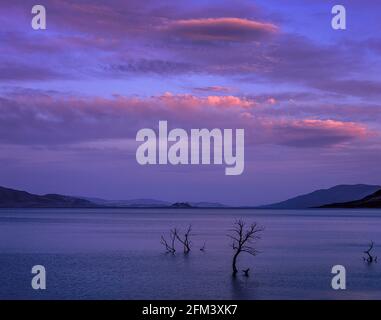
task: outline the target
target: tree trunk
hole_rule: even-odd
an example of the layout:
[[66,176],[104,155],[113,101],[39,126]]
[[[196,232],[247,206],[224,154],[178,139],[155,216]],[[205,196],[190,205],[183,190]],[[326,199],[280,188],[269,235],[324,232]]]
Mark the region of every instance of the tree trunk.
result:
[[233,258],[232,265],[233,273],[232,271],[232,276],[235,277],[238,271],[236,266],[237,258],[240,252],[240,251],[237,250],[237,251],[234,256]]

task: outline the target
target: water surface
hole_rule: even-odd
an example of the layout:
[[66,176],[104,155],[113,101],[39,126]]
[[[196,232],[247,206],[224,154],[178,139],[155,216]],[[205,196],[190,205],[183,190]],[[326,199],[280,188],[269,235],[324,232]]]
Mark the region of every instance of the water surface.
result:
[[[0,213],[0,299],[381,299],[381,271],[380,264],[367,265],[363,260],[363,253],[372,239],[376,244],[375,253],[381,256],[381,210],[296,210],[208,209],[22,209],[15,210],[2,209]],[[231,276],[231,259],[233,251],[227,236],[235,220],[241,218],[249,223],[256,222],[265,227],[262,238],[257,244],[260,254],[255,257],[241,255],[239,262],[240,269],[251,268],[250,278],[240,275],[234,280]],[[160,242],[160,235],[167,235],[172,226],[183,230],[189,224],[193,226],[193,249],[189,255],[183,255],[179,245],[177,255],[166,254]],[[346,266],[347,275],[347,291],[336,291],[331,288],[331,267],[338,264]],[[47,291],[34,291],[31,286],[31,267],[38,264],[45,266],[47,273]],[[205,253],[198,250],[206,242]]]

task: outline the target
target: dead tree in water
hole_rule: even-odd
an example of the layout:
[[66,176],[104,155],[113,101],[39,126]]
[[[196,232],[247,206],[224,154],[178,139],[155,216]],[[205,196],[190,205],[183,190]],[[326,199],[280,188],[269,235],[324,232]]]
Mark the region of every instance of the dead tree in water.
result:
[[248,268],[244,270],[241,271],[244,273],[245,277],[249,277],[249,274],[250,268]]
[[367,254],[367,258],[363,257],[364,261],[366,261],[370,264],[374,262],[377,262],[377,256],[371,256],[373,255],[369,252],[371,252],[374,246],[374,242],[372,241],[368,250],[364,251],[365,254]]
[[[239,220],[234,223],[234,228],[231,230],[232,234],[228,235],[233,241],[232,243],[232,247],[235,252],[233,256],[232,265],[232,274],[234,278],[238,272],[237,265],[237,259],[239,255],[243,252],[245,252],[253,256],[256,256],[258,252],[254,246],[254,241],[261,238],[260,234],[264,229],[260,227],[255,223],[251,224],[245,231],[245,221]],[[245,275],[248,276],[249,269],[246,269]]]
[[175,254],[176,251],[175,246],[176,235],[177,231],[176,229],[172,229],[171,231],[170,229],[170,243],[167,242],[167,241],[163,235],[161,237],[161,244],[166,247],[165,248],[167,253]]
[[173,229],[175,230],[175,236],[179,242],[183,244],[183,250],[185,254],[189,253],[191,249],[191,240],[190,242],[191,231],[192,229],[190,224],[188,227],[188,228],[184,234],[184,235],[182,238],[177,229]]

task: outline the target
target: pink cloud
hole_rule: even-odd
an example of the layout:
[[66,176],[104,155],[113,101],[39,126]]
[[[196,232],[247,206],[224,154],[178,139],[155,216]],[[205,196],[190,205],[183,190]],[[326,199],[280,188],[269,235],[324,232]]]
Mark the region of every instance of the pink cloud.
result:
[[331,120],[322,120],[310,119],[306,119],[301,121],[295,121],[293,124],[297,127],[313,129],[321,129],[325,130],[338,131],[344,133],[348,133],[349,135],[360,136],[366,136],[367,132],[366,128],[362,125],[352,122],[346,122]]
[[164,101],[167,106],[181,106],[182,108],[187,107],[199,108],[206,107],[234,108],[249,108],[254,106],[257,104],[252,100],[244,98],[230,95],[226,96],[215,96],[199,97],[194,95],[188,94],[181,94],[175,95],[168,92],[158,98],[159,100]]
[[175,35],[188,38],[192,40],[201,41],[255,41],[260,39],[264,36],[273,34],[278,31],[278,27],[271,23],[261,22],[247,19],[227,17],[223,17],[219,18],[212,18],[196,19],[178,20],[171,23],[166,26],[165,30],[171,32]]
[[[159,120],[168,120],[171,127],[194,128],[242,128],[246,129],[247,143],[251,145],[266,144],[276,144],[299,147],[322,147],[333,146],[355,140],[366,140],[374,136],[372,131],[363,124],[329,119],[281,118],[275,114],[266,114],[258,103],[253,100],[236,96],[211,96],[201,97],[189,94],[175,94],[169,93],[145,98],[116,95],[110,98],[94,96],[90,97],[66,96],[51,92],[36,92],[22,91],[0,97],[0,137],[3,142],[26,144],[55,144],[97,140],[102,139],[133,139],[137,130],[146,127],[156,127]],[[265,109],[271,107],[266,103]]]
[[362,124],[353,122],[347,122],[328,119],[329,120],[311,119],[277,119],[264,122],[266,130],[270,133],[271,131],[272,138],[276,143],[281,144],[299,147],[314,147],[336,145],[358,139],[363,139],[372,136],[372,131]]

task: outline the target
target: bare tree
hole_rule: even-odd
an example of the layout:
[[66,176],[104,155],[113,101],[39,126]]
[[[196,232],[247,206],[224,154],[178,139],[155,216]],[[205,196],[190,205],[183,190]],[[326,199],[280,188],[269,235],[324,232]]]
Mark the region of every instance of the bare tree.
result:
[[205,252],[206,247],[206,243],[204,242],[203,246],[200,248],[200,251]]
[[161,244],[166,247],[165,248],[167,253],[175,254],[176,250],[175,247],[175,243],[177,231],[176,229],[171,229],[170,232],[170,242],[169,244],[163,235],[161,237]]
[[[232,239],[232,247],[235,252],[233,256],[232,265],[232,275],[235,277],[238,271],[237,266],[237,258],[243,251],[255,257],[258,253],[257,249],[253,246],[255,241],[261,238],[261,233],[264,229],[256,223],[251,224],[245,231],[246,224],[243,220],[239,220],[234,223],[234,227],[231,231],[231,235],[227,235]],[[249,269],[245,269],[247,270],[243,270],[244,274],[248,276]]]
[[183,249],[185,254],[189,253],[191,249],[191,243],[190,239],[192,228],[190,224],[188,227],[188,228],[184,234],[184,235],[182,238],[177,229],[173,229],[175,230],[175,236],[180,243],[183,244]]
[[246,277],[249,277],[249,274],[250,268],[249,268],[242,270],[242,271]]
[[373,256],[371,253],[371,252],[374,247],[374,243],[373,240],[370,244],[370,246],[368,250],[364,251],[365,254],[367,254],[367,258],[363,257],[364,261],[367,261],[370,265],[370,263],[377,262],[377,256]]

